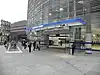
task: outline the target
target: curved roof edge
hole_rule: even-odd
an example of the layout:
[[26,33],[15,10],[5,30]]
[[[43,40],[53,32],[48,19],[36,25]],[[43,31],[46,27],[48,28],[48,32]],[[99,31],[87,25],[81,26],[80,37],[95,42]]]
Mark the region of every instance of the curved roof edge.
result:
[[72,19],[64,20],[56,22],[54,22],[47,24],[41,24],[41,25],[30,28],[25,28],[28,30],[32,30],[41,28],[46,27],[47,27],[55,25],[65,24],[69,24],[78,22],[82,24],[82,25],[86,24],[86,22],[80,18],[74,18]]
[[27,20],[23,20],[19,21],[12,23],[12,25],[16,25],[23,24],[27,24]]

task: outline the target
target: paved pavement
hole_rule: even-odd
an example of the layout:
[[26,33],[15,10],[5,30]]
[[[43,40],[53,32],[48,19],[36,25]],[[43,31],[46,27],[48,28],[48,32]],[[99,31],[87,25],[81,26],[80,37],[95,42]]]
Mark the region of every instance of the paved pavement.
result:
[[5,53],[5,49],[6,50],[3,46],[0,46],[0,75],[100,75],[100,53],[97,52],[96,54],[95,52],[91,55],[85,55],[82,53],[76,53],[75,56],[73,56],[66,54],[62,52],[56,51],[56,49],[52,50],[54,49],[44,49],[40,51],[33,51],[30,53],[29,54],[27,49],[25,50],[21,50],[24,52],[22,53]]

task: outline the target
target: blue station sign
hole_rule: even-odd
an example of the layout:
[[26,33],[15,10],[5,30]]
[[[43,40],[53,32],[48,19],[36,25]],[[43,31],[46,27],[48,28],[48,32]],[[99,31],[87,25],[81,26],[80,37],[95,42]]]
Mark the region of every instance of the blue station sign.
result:
[[87,23],[80,18],[73,18],[75,19],[64,20],[60,21],[47,24],[41,24],[41,25],[30,28],[26,28],[26,30],[31,30],[29,29],[34,30],[38,30],[42,28],[53,26],[55,26],[63,24],[69,24],[68,26],[70,26],[71,25],[72,26],[71,24],[74,24],[75,26],[75,23],[80,23],[78,24],[85,25]]

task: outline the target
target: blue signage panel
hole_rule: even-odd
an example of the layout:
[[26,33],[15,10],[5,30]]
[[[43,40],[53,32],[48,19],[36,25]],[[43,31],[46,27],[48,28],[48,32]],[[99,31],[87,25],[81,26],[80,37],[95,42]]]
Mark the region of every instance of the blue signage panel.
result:
[[83,25],[87,23],[80,18],[74,18],[76,19],[72,19],[60,21],[47,24],[44,24],[44,27],[55,25],[66,24],[78,22],[82,23]]
[[25,30],[29,30],[29,31],[33,29],[31,28],[25,28]]
[[83,24],[83,25],[87,23],[80,18],[77,18],[77,21]]

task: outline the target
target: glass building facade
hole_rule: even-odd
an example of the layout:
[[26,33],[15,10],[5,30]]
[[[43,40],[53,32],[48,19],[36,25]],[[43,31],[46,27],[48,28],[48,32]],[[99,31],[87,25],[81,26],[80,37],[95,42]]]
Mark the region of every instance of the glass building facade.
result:
[[[87,9],[90,8],[86,6],[89,4],[85,2],[87,2],[87,0],[28,0],[28,14],[27,12],[28,27],[38,26],[36,25],[44,24],[57,21],[71,18],[76,17],[81,17],[86,16],[87,12]],[[91,2],[91,7],[90,5],[91,11],[90,13],[96,13],[100,11],[100,0],[90,0]]]
[[[62,20],[71,19],[69,18],[74,18],[78,17],[83,19],[83,20],[87,22],[88,20],[87,21],[88,14],[87,16],[88,10],[89,8],[90,10],[89,14],[90,13],[91,28],[94,30],[93,32],[94,34],[97,34],[95,33],[94,32],[96,30],[94,29],[100,28],[100,21],[99,23],[100,19],[100,0],[28,0],[28,6],[27,21],[27,28],[29,28],[43,24],[45,24],[58,21]],[[88,1],[90,1],[90,6],[88,5]]]

